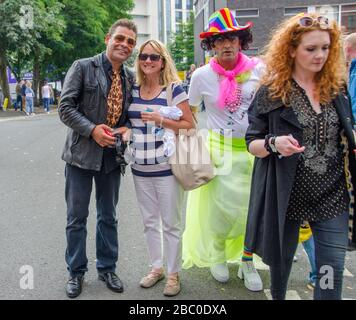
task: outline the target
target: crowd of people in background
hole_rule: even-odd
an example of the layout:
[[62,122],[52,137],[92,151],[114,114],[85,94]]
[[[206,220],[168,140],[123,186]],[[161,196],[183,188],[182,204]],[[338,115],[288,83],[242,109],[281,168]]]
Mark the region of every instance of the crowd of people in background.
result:
[[[28,80],[21,80],[17,82],[15,89],[16,99],[13,105],[15,111],[23,112],[28,116],[35,115],[34,109],[35,105],[35,93],[32,88],[32,81]],[[57,99],[55,90],[51,83],[50,85],[45,79],[41,88],[42,105],[44,113],[45,111],[48,115],[50,112],[50,106],[56,104]]]

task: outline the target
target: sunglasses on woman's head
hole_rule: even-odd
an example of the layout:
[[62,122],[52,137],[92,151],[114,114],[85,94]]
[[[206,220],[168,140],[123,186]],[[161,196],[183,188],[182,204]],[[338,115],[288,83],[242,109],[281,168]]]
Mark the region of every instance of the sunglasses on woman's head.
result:
[[303,17],[299,19],[299,25],[305,27],[311,27],[315,25],[315,24],[319,24],[320,28],[323,29],[328,29],[330,28],[329,24],[329,20],[327,17],[321,16],[314,18],[307,16],[303,16]]
[[159,61],[161,57],[160,55],[156,54],[145,54],[141,53],[140,55],[139,53],[139,60],[142,61],[146,61],[149,57],[151,61]]

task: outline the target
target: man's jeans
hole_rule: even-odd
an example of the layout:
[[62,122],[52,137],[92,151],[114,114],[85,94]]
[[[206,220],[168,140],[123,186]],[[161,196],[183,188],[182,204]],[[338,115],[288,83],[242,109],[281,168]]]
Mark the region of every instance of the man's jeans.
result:
[[[342,286],[345,257],[348,240],[348,223],[349,215],[347,212],[335,218],[321,222],[309,222],[312,231],[315,244],[315,254],[316,266],[318,273],[314,294],[314,300],[340,300],[342,297]],[[285,299],[288,280],[293,262],[293,258],[298,244],[299,228],[299,223],[295,221],[291,221],[287,219],[285,225],[282,258],[281,265],[270,265],[271,281],[271,292],[273,299]]]
[[48,112],[49,112],[50,106],[49,108],[50,102],[50,98],[43,98],[43,102],[44,110]]
[[86,240],[87,232],[86,224],[89,213],[89,204],[92,188],[93,177],[94,178],[96,189],[96,204],[97,214],[96,237],[96,256],[97,260],[96,267],[99,272],[114,272],[116,268],[116,263],[118,259],[118,238],[116,212],[116,208],[118,201],[120,178],[120,171],[118,167],[106,175],[103,164],[101,172],[82,169],[66,164],[65,173],[66,180],[65,187],[65,196],[67,204],[67,225],[66,229],[67,243],[67,248],[65,256],[69,271],[72,276],[80,275],[84,274],[87,270]]
[[20,108],[21,111],[23,111],[22,104],[22,97],[21,95],[17,95],[17,97],[15,107],[15,111]]

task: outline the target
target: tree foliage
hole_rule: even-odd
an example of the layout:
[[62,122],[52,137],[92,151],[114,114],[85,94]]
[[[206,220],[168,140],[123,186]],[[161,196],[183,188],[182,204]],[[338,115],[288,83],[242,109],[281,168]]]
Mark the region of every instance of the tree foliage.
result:
[[38,83],[40,79],[46,78],[56,80],[63,78],[65,72],[74,60],[91,56],[105,49],[104,37],[112,23],[120,18],[127,17],[134,5],[133,0],[18,0],[0,0],[0,19],[1,23],[0,34],[0,85],[4,90],[5,96],[9,96],[6,72],[6,66],[10,67],[18,80],[22,77],[24,71],[34,71],[34,82]]
[[183,71],[189,70],[190,65],[194,63],[194,42],[193,19],[193,15],[191,15],[187,23],[182,23],[180,31],[173,34],[169,43],[169,48],[178,70]]

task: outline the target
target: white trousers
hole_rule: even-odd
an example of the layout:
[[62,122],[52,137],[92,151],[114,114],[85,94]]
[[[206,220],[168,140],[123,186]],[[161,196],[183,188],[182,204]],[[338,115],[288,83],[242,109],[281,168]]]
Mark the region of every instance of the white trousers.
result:
[[[144,232],[147,242],[151,263],[153,268],[159,268],[163,267],[163,251],[166,258],[168,273],[175,273],[181,270],[182,241],[181,240],[182,233],[181,226],[182,206],[184,191],[174,176],[156,177],[142,177],[133,175],[137,198],[140,210],[142,215],[144,227]],[[163,232],[163,248],[162,245],[162,230]]]

